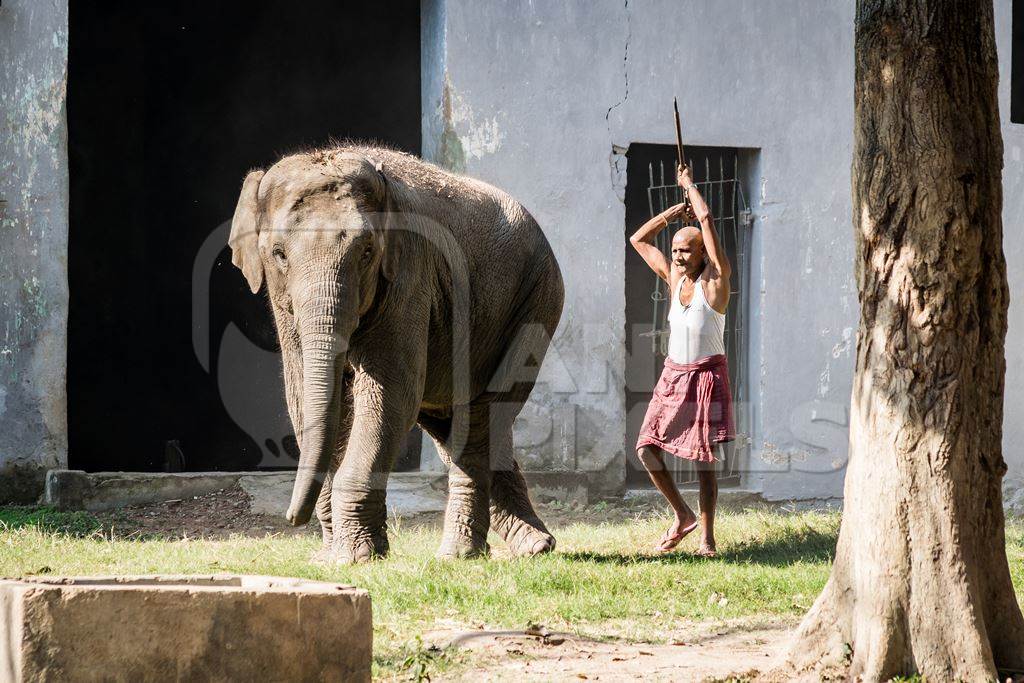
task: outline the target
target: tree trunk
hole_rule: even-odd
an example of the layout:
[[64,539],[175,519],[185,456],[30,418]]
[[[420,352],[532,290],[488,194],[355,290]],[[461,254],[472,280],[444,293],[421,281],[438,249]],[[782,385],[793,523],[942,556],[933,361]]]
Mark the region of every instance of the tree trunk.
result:
[[805,672],[828,663],[850,667],[848,675],[874,681],[917,672],[932,680],[992,680],[999,671],[1024,670],[1024,622],[1011,583],[1005,551],[1001,482],[1006,469],[1001,448],[1008,292],[1002,243],[1002,146],[997,99],[998,72],[991,0],[859,0],[856,15],[855,58],[855,131],[852,176],[857,278],[861,311],[851,412],[849,464],[845,484],[845,509],[831,578],[799,629],[789,662]]

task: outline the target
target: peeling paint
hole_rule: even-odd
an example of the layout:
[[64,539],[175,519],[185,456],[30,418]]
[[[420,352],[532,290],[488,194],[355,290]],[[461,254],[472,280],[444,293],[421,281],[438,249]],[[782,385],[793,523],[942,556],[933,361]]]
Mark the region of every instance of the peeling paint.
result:
[[[622,64],[624,84],[624,90],[623,97],[616,103],[607,108],[605,120],[609,141],[612,137],[610,118],[612,111],[626,102],[629,96],[629,73],[628,69],[629,47],[632,36],[631,15],[629,9],[629,0],[624,0],[624,7],[626,18],[626,33]],[[620,202],[624,203],[625,197],[625,178],[626,172],[625,147],[611,142],[612,152],[609,158],[612,184],[612,188]],[[622,150],[621,155],[617,150]]]
[[625,200],[626,183],[627,175],[627,165],[628,161],[626,156],[627,148],[613,144],[611,152],[609,156],[609,162],[611,177],[611,184],[614,192],[619,202],[624,204]]
[[[497,117],[481,118],[477,117],[472,108],[455,90],[448,75],[445,73],[442,108],[444,127],[441,144],[441,159],[445,167],[456,172],[465,172],[467,158],[479,159],[500,150],[506,136],[499,126]],[[460,129],[465,132],[459,134]]]
[[459,173],[464,173],[466,169],[466,162],[465,153],[454,125],[452,110],[452,87],[447,72],[444,81],[442,100],[442,110],[443,130],[440,143],[439,157],[439,163],[449,170]]
[[[67,2],[44,3],[31,0],[4,1],[0,33],[0,120],[7,135],[0,136],[0,230],[5,247],[0,250],[0,395],[0,472],[17,466],[25,471],[23,495],[35,497],[27,482],[41,482],[42,472],[51,467],[66,465],[67,452],[65,374],[66,370],[67,264],[67,149],[65,113],[67,74]],[[0,502],[8,499],[12,486],[0,486]]]
[[852,338],[852,327],[845,327],[842,332],[842,341],[833,346],[832,351],[832,358],[838,358],[844,354],[848,357],[850,353]]

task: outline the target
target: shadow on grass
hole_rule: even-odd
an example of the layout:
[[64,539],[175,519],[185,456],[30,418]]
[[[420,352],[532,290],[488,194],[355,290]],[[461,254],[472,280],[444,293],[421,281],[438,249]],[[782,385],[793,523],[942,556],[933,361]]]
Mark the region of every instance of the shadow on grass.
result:
[[61,534],[76,537],[86,537],[94,535],[101,527],[99,520],[87,512],[61,512],[52,508],[32,506],[9,506],[0,508],[0,532],[25,528],[34,528],[44,533]]
[[782,537],[767,539],[763,541],[745,541],[729,544],[720,550],[716,558],[705,558],[682,549],[663,555],[644,553],[604,553],[584,551],[558,553],[564,558],[580,562],[627,565],[636,564],[695,564],[707,562],[717,562],[764,565],[782,567],[798,562],[832,562],[837,540],[837,532],[822,532],[809,527],[788,534]]

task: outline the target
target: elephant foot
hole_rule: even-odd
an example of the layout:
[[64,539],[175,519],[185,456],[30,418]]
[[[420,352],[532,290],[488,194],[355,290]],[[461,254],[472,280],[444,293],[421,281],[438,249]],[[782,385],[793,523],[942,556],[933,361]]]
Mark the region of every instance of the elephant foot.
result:
[[388,553],[388,540],[384,539],[361,539],[353,541],[347,541],[343,539],[337,539],[331,547],[323,546],[313,557],[311,561],[322,564],[346,565],[362,563],[384,558]]
[[329,562],[329,558],[332,551],[333,541],[333,534],[329,523],[322,523],[322,542],[320,548],[310,557],[310,562],[320,564]]
[[490,551],[489,547],[485,540],[483,543],[474,543],[470,538],[455,538],[451,539],[444,539],[436,554],[437,559],[466,559],[489,556]]
[[330,545],[324,544],[310,557],[310,562],[314,564],[330,564],[331,562],[332,547]]
[[529,557],[554,551],[557,543],[553,535],[544,530],[538,529],[524,522],[520,522],[519,528],[514,529],[508,536],[506,540],[510,553],[518,557]]

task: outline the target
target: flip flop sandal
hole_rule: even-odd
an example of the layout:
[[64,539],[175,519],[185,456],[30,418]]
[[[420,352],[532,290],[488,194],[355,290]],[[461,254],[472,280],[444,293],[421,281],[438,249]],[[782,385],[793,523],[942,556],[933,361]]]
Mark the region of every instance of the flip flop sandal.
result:
[[706,548],[701,548],[694,552],[695,557],[696,556],[709,559],[717,557],[717,552],[718,551]]
[[683,539],[686,536],[695,530],[699,525],[699,520],[696,520],[690,525],[682,529],[678,534],[664,537],[654,548],[655,551],[664,554],[668,553],[674,550]]

